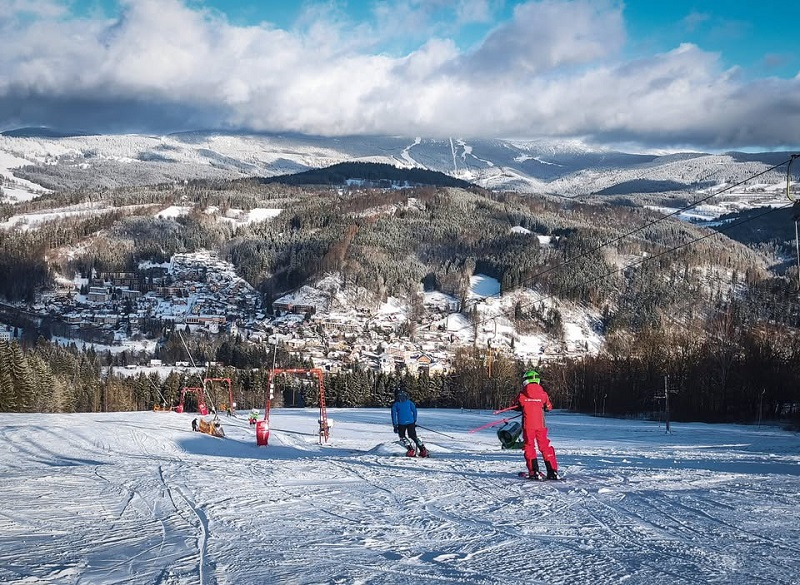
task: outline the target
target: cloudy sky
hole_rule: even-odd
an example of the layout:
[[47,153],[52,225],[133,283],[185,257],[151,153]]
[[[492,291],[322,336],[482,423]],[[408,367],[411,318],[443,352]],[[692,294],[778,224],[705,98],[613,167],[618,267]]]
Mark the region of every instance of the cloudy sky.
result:
[[379,134],[432,137],[503,138],[579,137],[594,143],[663,147],[793,149],[800,145],[800,3],[771,0],[627,0],[329,0],[325,1],[131,0],[0,0],[0,131],[31,125],[83,131],[163,133],[191,129],[244,130],[328,135]]

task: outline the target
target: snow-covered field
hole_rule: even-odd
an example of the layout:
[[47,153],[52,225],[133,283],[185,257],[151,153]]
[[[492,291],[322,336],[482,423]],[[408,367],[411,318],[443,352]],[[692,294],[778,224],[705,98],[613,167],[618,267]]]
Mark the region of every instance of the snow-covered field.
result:
[[670,435],[656,422],[611,420],[557,412],[549,414],[550,435],[566,479],[562,482],[529,482],[516,477],[523,466],[521,451],[502,451],[492,428],[472,434],[469,430],[499,418],[486,412],[420,409],[420,435],[433,453],[430,459],[405,458],[394,441],[388,409],[328,409],[334,423],[328,445],[318,445],[316,408],[272,410],[270,446],[258,447],[244,415],[222,419],[227,439],[191,432],[192,414],[141,412],[98,414],[0,414],[0,582],[64,584],[143,583],[183,584],[348,583],[670,583],[800,583],[800,436],[768,427],[673,423]]

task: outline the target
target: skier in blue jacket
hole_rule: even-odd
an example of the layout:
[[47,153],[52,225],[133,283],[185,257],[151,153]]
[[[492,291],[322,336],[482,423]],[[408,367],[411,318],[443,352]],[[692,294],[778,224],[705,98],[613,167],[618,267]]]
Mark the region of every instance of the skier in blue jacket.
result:
[[[392,421],[394,432],[398,433],[401,442],[407,449],[406,455],[412,457],[416,455],[423,457],[427,457],[428,453],[426,447],[418,437],[416,432],[417,409],[415,404],[404,390],[401,389],[395,392],[395,400],[391,408]],[[406,436],[406,433],[416,446],[416,451],[413,445]]]

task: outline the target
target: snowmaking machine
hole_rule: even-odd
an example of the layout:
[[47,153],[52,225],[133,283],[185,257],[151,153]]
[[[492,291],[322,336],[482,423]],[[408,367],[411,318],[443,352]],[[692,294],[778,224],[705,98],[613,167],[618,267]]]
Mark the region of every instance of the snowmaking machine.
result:
[[502,449],[512,449],[521,448],[523,444],[521,439],[522,429],[520,422],[513,420],[508,420],[497,430],[497,436],[501,443]]

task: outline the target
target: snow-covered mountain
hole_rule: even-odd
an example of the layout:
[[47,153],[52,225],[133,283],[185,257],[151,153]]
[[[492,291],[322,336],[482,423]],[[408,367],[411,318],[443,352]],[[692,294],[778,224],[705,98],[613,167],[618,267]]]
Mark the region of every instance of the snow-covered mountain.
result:
[[[354,160],[423,168],[443,172],[490,189],[509,189],[527,193],[545,193],[566,196],[606,193],[694,192],[698,189],[741,181],[789,158],[787,153],[742,154],[670,153],[627,153],[586,144],[579,141],[438,139],[379,136],[324,137],[299,135],[227,134],[215,132],[191,132],[159,136],[134,135],[40,136],[22,133],[0,136],[0,169],[6,199],[19,200],[35,195],[38,185],[44,188],[98,188],[180,181],[201,178],[234,178],[288,174]],[[778,169],[759,178],[761,183],[780,184],[786,170]]]

